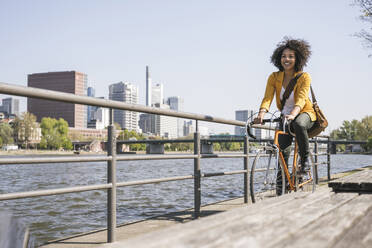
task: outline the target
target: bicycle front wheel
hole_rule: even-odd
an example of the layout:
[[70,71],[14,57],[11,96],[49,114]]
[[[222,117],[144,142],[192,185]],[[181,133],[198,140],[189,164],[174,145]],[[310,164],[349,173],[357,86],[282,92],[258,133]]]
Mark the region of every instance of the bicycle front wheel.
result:
[[266,198],[275,197],[284,193],[285,191],[285,178],[280,176],[285,174],[281,164],[279,163],[275,153],[271,151],[268,156],[264,153],[258,153],[255,158],[252,165],[250,177],[250,190],[251,198],[253,203]]

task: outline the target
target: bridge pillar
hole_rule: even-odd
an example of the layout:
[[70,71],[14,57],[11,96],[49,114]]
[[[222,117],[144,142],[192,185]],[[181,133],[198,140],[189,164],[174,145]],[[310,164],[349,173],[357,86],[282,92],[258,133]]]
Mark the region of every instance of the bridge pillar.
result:
[[213,143],[211,142],[205,142],[201,143],[201,154],[213,154],[214,150],[213,152]]
[[330,153],[332,154],[336,154],[337,150],[336,148],[336,144],[335,143],[331,143],[330,146]]
[[164,144],[158,143],[149,143],[151,144],[146,144],[146,154],[164,154]]

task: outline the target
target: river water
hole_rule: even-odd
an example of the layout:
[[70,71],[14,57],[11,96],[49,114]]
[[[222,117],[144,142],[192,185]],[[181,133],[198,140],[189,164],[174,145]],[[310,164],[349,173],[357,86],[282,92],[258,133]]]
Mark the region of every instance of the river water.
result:
[[[106,190],[101,190],[94,191],[5,201],[0,201],[0,210],[10,212],[28,226],[36,244],[41,244],[51,240],[106,227]],[[95,162],[91,163],[36,164],[32,165],[0,165],[0,194],[35,190],[54,189],[81,185],[100,184],[106,183],[107,163],[103,162]],[[117,194],[117,224],[126,223],[166,213],[193,207],[193,179],[155,184],[119,188]],[[188,175],[193,175],[193,159],[189,160],[122,161],[117,163],[117,182],[121,182],[146,179]],[[243,174],[218,177],[202,178],[202,205],[231,198],[243,196]],[[371,165],[372,165],[372,155],[342,155],[331,155],[331,174]],[[202,173],[219,172],[243,169],[243,159],[213,159],[201,159],[201,167]],[[323,177],[327,175],[326,165],[321,165],[319,169],[319,176]],[[325,161],[326,157],[322,156],[319,161]]]

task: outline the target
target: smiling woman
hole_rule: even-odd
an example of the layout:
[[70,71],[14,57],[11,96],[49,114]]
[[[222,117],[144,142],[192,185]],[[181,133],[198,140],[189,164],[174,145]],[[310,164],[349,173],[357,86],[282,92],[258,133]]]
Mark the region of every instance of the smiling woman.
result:
[[[282,118],[289,121],[290,128],[294,131],[299,147],[299,151],[301,159],[301,172],[304,173],[310,169],[308,161],[309,151],[308,131],[313,125],[316,118],[309,96],[310,85],[311,79],[309,74],[302,71],[308,60],[311,54],[310,46],[307,41],[299,39],[293,39],[285,37],[283,41],[278,44],[271,57],[271,62],[280,70],[277,72],[273,72],[268,79],[264,97],[261,104],[259,113],[254,122],[261,124],[265,114],[269,109],[275,93],[277,107],[281,112]],[[284,158],[287,164],[293,138],[292,135],[279,136],[279,142],[284,155]]]

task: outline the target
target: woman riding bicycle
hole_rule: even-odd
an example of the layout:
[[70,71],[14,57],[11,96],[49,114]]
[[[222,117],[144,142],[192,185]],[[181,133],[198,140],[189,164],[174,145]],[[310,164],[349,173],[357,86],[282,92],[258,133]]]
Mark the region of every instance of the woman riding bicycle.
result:
[[[311,79],[309,74],[301,71],[306,64],[311,54],[310,45],[304,40],[296,39],[292,39],[285,37],[283,41],[278,44],[271,57],[271,62],[280,70],[271,74],[268,79],[264,96],[260,108],[258,116],[255,118],[254,123],[261,124],[265,114],[269,109],[275,93],[277,107],[281,112],[283,118],[290,122],[290,127],[293,131],[296,137],[299,148],[300,160],[300,173],[305,173],[310,170],[309,159],[309,143],[307,131],[313,126],[316,116],[311,102],[309,98],[309,94]],[[279,140],[280,148],[282,149],[284,158],[287,164],[290,153],[293,136],[289,135],[280,135]],[[286,88],[291,80],[302,72],[292,92],[286,100],[284,106],[281,106],[281,100]],[[284,127],[282,122],[281,128]]]

